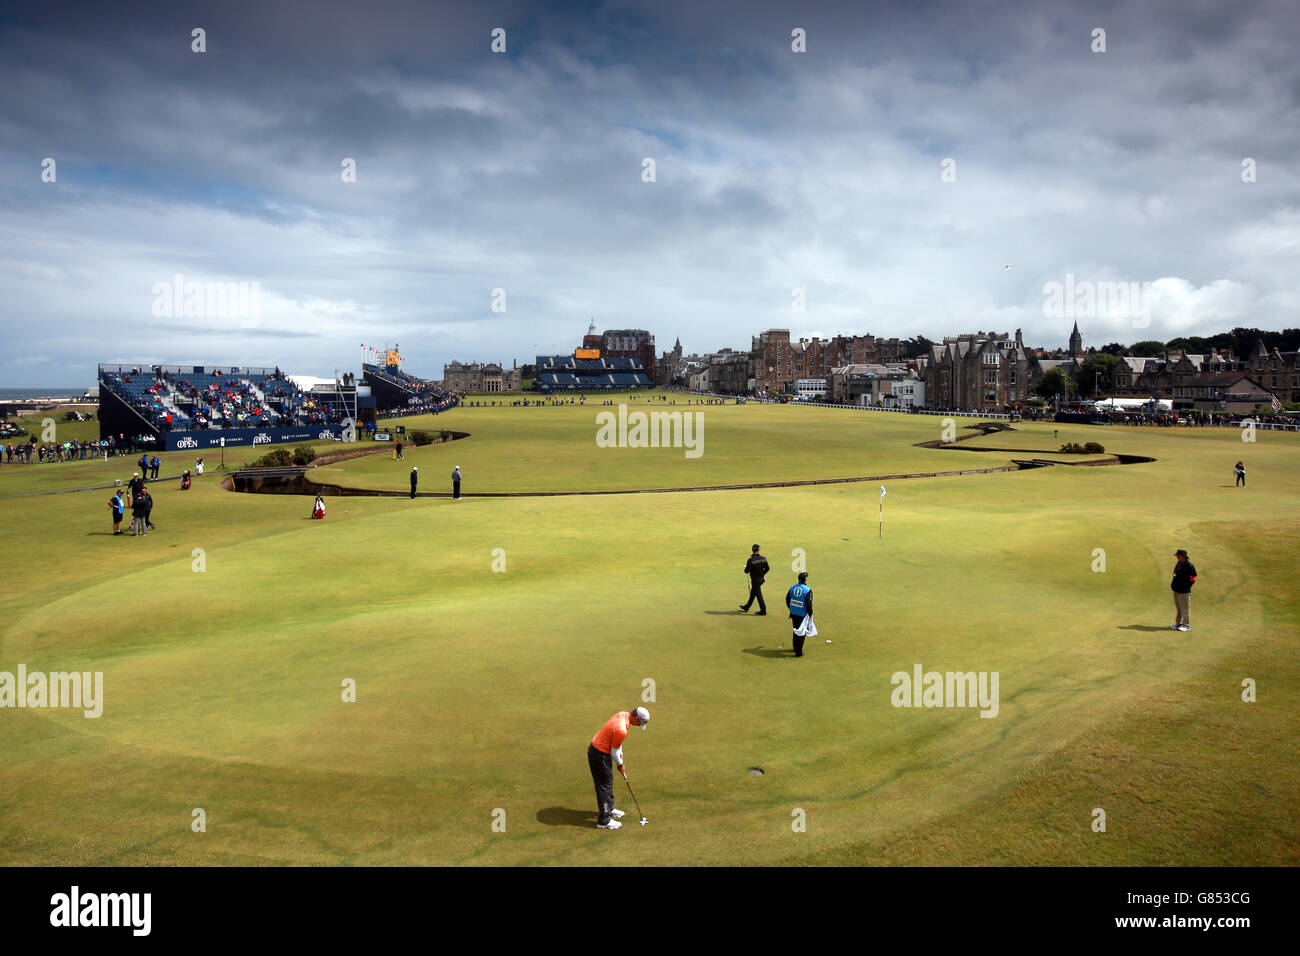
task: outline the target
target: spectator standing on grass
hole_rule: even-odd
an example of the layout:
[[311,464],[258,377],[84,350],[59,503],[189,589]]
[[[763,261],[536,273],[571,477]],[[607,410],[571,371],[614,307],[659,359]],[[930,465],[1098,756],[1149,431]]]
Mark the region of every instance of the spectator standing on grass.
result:
[[125,503],[121,495],[120,491],[115,491],[114,495],[109,500],[113,523],[113,534],[118,535],[122,534],[120,526],[125,510]]
[[461,487],[462,475],[458,464],[452,473],[453,489],[453,500],[461,500]]
[[396,441],[395,450],[395,456],[396,460],[403,460],[403,443],[400,439]]
[[412,468],[410,475],[410,493],[411,499],[415,499],[417,491],[418,477],[418,466]]
[[145,510],[144,514],[146,527],[146,531],[155,528],[151,520],[151,513],[153,505],[153,499],[146,486],[142,491]]
[[1177,563],[1175,567],[1171,586],[1174,596],[1176,611],[1176,622],[1169,628],[1181,631],[1190,631],[1190,593],[1197,576],[1196,568],[1190,561],[1186,551],[1179,548],[1176,552]]
[[812,599],[812,590],[805,584],[808,576],[807,571],[798,573],[798,583],[789,589],[786,596],[786,604],[788,608],[792,627],[792,643],[796,657],[802,657],[805,635],[798,633],[804,622],[804,618],[813,614]]
[[752,547],[752,552],[743,569],[750,579],[750,589],[747,602],[738,607],[743,612],[747,612],[756,599],[759,605],[758,617],[766,615],[766,608],[762,590],[766,575],[770,569],[767,561],[761,554],[759,545],[755,543]]
[[1246,485],[1244,462],[1240,460],[1234,465],[1234,474],[1236,478],[1236,486],[1240,487]]
[[138,472],[133,474],[133,478],[128,482],[128,486],[132,504],[140,496],[144,483]]
[[146,519],[147,511],[143,490],[138,494],[133,494],[131,503],[132,515],[132,536],[141,536],[147,533],[146,526]]

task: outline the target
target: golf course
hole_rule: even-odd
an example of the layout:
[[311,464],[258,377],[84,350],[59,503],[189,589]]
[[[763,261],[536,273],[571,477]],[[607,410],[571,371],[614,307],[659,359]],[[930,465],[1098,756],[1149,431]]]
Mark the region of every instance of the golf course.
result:
[[[0,467],[0,507],[6,538],[0,561],[0,672],[103,672],[102,716],[52,706],[0,708],[0,863],[7,865],[1034,865],[1294,865],[1300,862],[1300,593],[1295,580],[1300,531],[1300,434],[1230,430],[1023,423],[982,436],[968,417],[949,420],[961,447],[924,447],[947,438],[944,417],[783,405],[695,405],[683,394],[653,393],[574,405],[509,406],[500,395],[469,397],[490,404],[383,423],[468,436],[420,447],[361,442],[375,453],[308,469],[308,483],[392,494],[328,496],[325,520],[311,520],[312,494],[239,494],[222,481],[268,447],[205,454],[206,473],[184,492],[176,480],[151,481],[156,531],[114,541],[106,501],[139,457]],[[640,706],[653,715],[647,730],[631,729],[623,751],[645,827],[622,780],[614,780],[625,828],[601,832],[585,747],[611,714]],[[894,676],[922,671],[998,674],[997,708],[896,706]],[[698,447],[602,447],[598,415],[632,411],[695,414]],[[794,659],[783,595],[807,569],[819,635]],[[1174,550],[1186,548],[1197,568],[1189,632],[1171,630]],[[770,563],[766,618],[739,611],[749,585],[741,570],[756,542]],[[194,452],[163,453],[162,480],[193,466]],[[58,424],[58,439],[98,437],[96,422]],[[1062,455],[1061,443],[1101,442],[1105,454]],[[1250,485],[1234,488],[1232,464],[1244,459]],[[462,500],[450,498],[453,466],[464,473]],[[1058,464],[1017,470],[1024,458]],[[421,496],[407,498],[413,466]]]

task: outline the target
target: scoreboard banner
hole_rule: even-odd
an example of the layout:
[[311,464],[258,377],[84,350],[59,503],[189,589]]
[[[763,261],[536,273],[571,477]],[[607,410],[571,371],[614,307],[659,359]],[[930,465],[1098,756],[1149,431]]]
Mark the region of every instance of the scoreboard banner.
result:
[[598,348],[579,348],[575,350],[575,359],[599,359],[601,356],[601,350]]

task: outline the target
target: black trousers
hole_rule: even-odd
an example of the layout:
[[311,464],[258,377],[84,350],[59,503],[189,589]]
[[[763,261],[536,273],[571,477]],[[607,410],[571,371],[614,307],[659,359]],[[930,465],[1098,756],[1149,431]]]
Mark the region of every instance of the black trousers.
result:
[[460,489],[460,482],[458,481],[453,483],[453,497],[458,500],[461,496]]
[[411,488],[411,497],[413,500],[416,496],[416,485],[412,483]]
[[751,585],[748,599],[744,606],[747,611],[756,599],[761,612],[766,612],[765,602],[762,593],[762,583],[756,579],[751,577]]
[[594,783],[598,807],[598,825],[603,826],[609,823],[614,805],[612,759],[611,755],[597,750],[593,744],[589,744],[587,754],[589,766]]
[[1245,486],[1245,478],[1244,474],[1239,473],[1236,477],[1236,486]]
[[804,621],[804,616],[798,616],[791,614],[790,618],[792,626],[792,641],[796,657],[803,657],[803,649],[805,637],[793,633],[793,631],[798,629]]

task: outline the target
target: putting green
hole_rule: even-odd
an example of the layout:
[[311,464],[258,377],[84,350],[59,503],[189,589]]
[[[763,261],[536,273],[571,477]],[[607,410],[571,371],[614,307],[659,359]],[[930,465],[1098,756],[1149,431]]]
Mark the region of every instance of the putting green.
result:
[[[0,671],[103,670],[104,716],[94,720],[68,710],[0,709],[0,863],[308,864],[1295,863],[1300,775],[1294,744],[1300,614],[1294,584],[1297,436],[1262,431],[1249,446],[1231,431],[1025,425],[971,443],[1047,451],[1066,441],[1101,440],[1107,451],[1155,457],[1153,464],[887,481],[884,539],[878,538],[878,487],[854,484],[680,494],[543,498],[331,499],[325,521],[309,521],[310,498],[229,494],[208,474],[190,492],[159,484],[155,535],[112,538],[102,491],[0,500],[13,542],[4,552]],[[705,414],[704,454],[687,460],[680,449],[596,447],[595,407],[469,408],[407,424],[471,432],[470,439],[316,469],[357,487],[405,488],[410,467],[421,467],[421,490],[446,491],[452,464],[463,466],[466,491],[611,490],[993,467],[1021,454],[914,448],[940,435],[940,417],[752,405],[681,408]],[[609,714],[644,703],[653,715],[648,732],[633,731],[624,753],[649,826],[598,833],[584,747]],[[999,711],[892,707],[892,674],[923,670],[999,672]],[[795,661],[780,606],[801,549],[814,588],[820,637]],[[55,487],[131,469],[128,460],[0,469],[0,494]],[[1189,549],[1200,571],[1189,633],[1174,632],[1168,582],[1175,547]],[[740,615],[744,560],[756,540],[770,557],[769,616]],[[1245,457],[1251,487],[1232,488],[1231,463]],[[1258,681],[1258,703],[1241,702],[1242,679]],[[191,831],[193,809],[206,811],[207,833]],[[1107,811],[1107,833],[1091,831],[1096,807]],[[356,680],[356,703],[341,700],[344,680]]]

